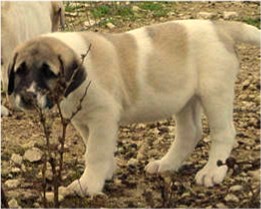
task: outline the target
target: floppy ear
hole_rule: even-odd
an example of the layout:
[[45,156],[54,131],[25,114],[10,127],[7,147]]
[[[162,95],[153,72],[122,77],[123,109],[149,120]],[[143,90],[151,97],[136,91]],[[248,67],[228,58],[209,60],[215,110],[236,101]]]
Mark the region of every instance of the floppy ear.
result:
[[77,88],[85,81],[86,77],[86,73],[85,69],[79,61],[75,60],[74,60],[66,65],[61,58],[61,56],[59,56],[59,59],[61,67],[61,73],[65,78],[66,81],[68,85],[64,94],[65,98],[66,97]]
[[8,95],[11,95],[13,92],[14,91],[15,79],[14,66],[15,68],[16,59],[18,54],[16,53],[14,56],[13,60],[9,63],[8,70]]

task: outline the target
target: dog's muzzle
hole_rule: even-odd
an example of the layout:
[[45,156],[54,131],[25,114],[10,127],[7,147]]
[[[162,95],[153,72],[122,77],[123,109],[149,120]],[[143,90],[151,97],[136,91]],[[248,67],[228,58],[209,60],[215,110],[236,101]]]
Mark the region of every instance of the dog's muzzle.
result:
[[48,96],[39,94],[40,93],[28,92],[24,91],[17,95],[16,98],[16,102],[17,106],[23,109],[27,110],[31,110],[38,107],[42,109],[47,109],[45,108],[51,109],[54,105],[54,104]]

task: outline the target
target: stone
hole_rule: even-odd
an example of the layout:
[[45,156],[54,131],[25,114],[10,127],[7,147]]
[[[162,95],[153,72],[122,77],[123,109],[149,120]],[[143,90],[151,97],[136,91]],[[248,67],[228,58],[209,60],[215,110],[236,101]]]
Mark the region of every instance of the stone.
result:
[[260,175],[261,169],[259,169],[252,171],[248,171],[247,174],[251,176],[255,181],[260,181]]
[[134,158],[132,158],[127,162],[127,166],[133,165],[134,166],[138,164],[138,160]]
[[[53,202],[54,198],[54,193],[52,192],[46,192],[46,198],[47,202]],[[64,197],[63,195],[59,193],[58,198],[59,201],[63,201]]]
[[9,188],[17,188],[21,183],[22,182],[18,179],[9,179],[11,180],[7,180],[5,183],[5,187],[6,186]]
[[239,202],[239,198],[233,194],[230,193],[226,195],[224,199],[225,199],[226,202],[233,202],[238,203]]
[[21,156],[18,154],[12,154],[11,159],[12,162],[17,165],[21,165],[22,163],[22,158],[23,160],[22,156]]
[[95,25],[96,21],[95,23],[95,20],[88,20],[90,21],[85,21],[84,24],[84,26],[89,27]]
[[115,25],[109,22],[109,23],[106,24],[106,26],[110,29],[112,29],[116,27]]
[[242,191],[243,190],[243,186],[239,185],[233,185],[235,186],[231,186],[229,189],[229,191],[233,192]]
[[200,19],[211,19],[217,15],[215,13],[205,12],[200,12],[197,14],[197,18]]
[[19,174],[21,171],[21,169],[17,167],[15,167],[11,169],[11,172],[15,174]]
[[32,162],[37,162],[41,160],[43,155],[43,152],[39,149],[34,147],[26,151],[23,157],[24,159],[29,161]]
[[139,7],[135,5],[135,6],[132,7],[132,10],[135,12],[137,12],[141,10],[140,7]]
[[10,112],[9,114],[9,111],[5,106],[1,105],[1,116],[9,116]]
[[9,208],[21,208],[18,203],[16,199],[14,198],[13,198],[9,201],[8,202]]
[[232,12],[224,11],[223,13],[223,17],[226,21],[227,20],[238,17],[238,13],[236,12]]
[[228,206],[227,206],[223,203],[217,203],[216,206],[218,208],[228,208]]

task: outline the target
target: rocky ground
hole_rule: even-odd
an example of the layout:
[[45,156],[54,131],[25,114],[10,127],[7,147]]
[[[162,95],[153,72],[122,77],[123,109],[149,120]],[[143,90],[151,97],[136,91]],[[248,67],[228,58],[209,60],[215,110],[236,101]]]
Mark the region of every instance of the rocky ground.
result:
[[[260,86],[260,53],[258,48],[246,45],[239,45],[237,49],[240,61],[240,71],[236,83],[236,94],[234,112],[234,119],[237,131],[236,144],[231,155],[237,162],[224,181],[222,185],[218,185],[212,188],[206,188],[196,185],[194,178],[197,171],[204,166],[207,160],[210,142],[207,121],[203,118],[204,130],[204,136],[189,159],[184,164],[180,171],[174,174],[167,174],[163,176],[146,175],[143,168],[150,160],[162,157],[175,137],[175,123],[172,118],[149,124],[137,124],[121,127],[119,133],[118,147],[116,153],[118,168],[112,180],[106,182],[104,190],[105,195],[89,198],[67,197],[61,201],[61,207],[175,207],[226,208],[230,207],[245,208],[251,207],[259,208],[260,204]],[[119,32],[158,22],[163,22],[167,20],[204,18],[209,19],[229,19],[242,21],[259,26],[260,7],[259,3],[241,2],[206,2],[132,3],[128,2],[118,3],[79,3],[65,2],[66,10],[67,30],[87,30],[107,32]],[[41,173],[43,157],[42,147],[45,143],[41,126],[37,114],[25,114],[17,111],[10,116],[1,119],[2,136],[1,151],[1,174],[3,186],[9,205],[13,207],[41,207],[42,177]],[[64,185],[68,185],[72,181],[80,176],[84,168],[82,156],[84,152],[84,146],[80,137],[70,125],[65,145],[65,166],[63,174]],[[57,117],[53,124],[53,141],[61,131]],[[48,164],[46,178],[48,185],[48,196],[51,191],[51,170]],[[50,201],[49,206],[53,206]]]

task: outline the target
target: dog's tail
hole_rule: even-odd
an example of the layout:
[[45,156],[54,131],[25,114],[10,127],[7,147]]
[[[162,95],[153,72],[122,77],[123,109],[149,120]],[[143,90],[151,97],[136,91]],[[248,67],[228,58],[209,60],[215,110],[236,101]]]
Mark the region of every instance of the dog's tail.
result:
[[245,24],[247,23],[236,22],[232,22],[218,21],[217,23],[218,27],[222,27],[219,29],[223,30],[222,29],[226,31],[233,40],[237,43],[245,43],[260,46],[260,43],[261,31],[257,28],[251,25]]

